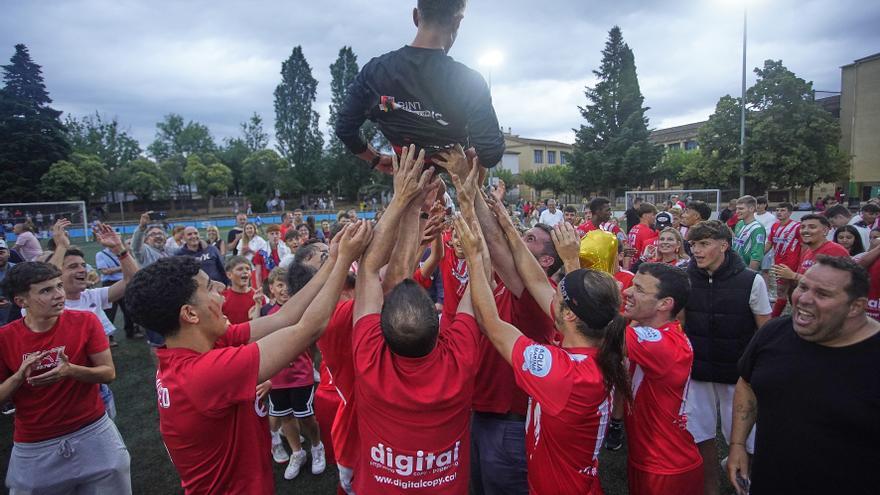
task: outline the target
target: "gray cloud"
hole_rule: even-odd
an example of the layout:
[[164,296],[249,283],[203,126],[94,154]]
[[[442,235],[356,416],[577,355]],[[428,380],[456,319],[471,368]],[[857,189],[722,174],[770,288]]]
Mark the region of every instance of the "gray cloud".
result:
[[[272,93],[280,78],[280,65],[295,45],[301,45],[319,82],[318,107],[325,130],[329,90],[329,67],[341,46],[352,45],[361,63],[412,40],[411,4],[389,0],[208,2],[57,0],[44,2],[7,2],[0,23],[0,59],[7,60],[15,43],[27,43],[35,61],[43,66],[46,82],[57,108],[77,116],[95,112],[117,116],[145,146],[153,139],[156,122],[171,111],[208,125],[218,140],[238,134],[238,124],[257,110],[271,129],[274,114]],[[489,48],[503,51],[506,61],[492,73],[494,102],[502,125],[524,136],[573,140],[571,129],[582,123],[576,106],[584,104],[583,87],[592,83],[609,27],[620,24],[626,41],[633,48],[652,128],[706,119],[721,94],[738,94],[741,65],[741,10],[728,0],[655,2],[628,0],[609,2],[507,0],[503,2],[471,2],[452,56],[487,74],[477,61]],[[840,66],[876,52],[880,46],[880,3],[857,0],[765,0],[749,8],[749,82],[755,81],[751,69],[767,59],[781,59],[790,69],[822,90],[840,90]]]

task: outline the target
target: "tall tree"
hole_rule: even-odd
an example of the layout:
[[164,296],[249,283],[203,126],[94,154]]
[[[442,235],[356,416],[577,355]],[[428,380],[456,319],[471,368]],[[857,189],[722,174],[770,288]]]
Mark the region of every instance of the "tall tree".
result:
[[122,190],[121,183],[121,169],[131,161],[139,157],[142,151],[137,140],[130,136],[126,130],[122,129],[116,116],[108,121],[97,112],[94,114],[77,119],[69,115],[65,122],[68,140],[71,144],[74,153],[95,155],[104,165],[108,173],[105,189],[100,192],[109,193],[112,201],[116,201],[116,192]]
[[645,184],[650,181],[650,173],[660,158],[662,150],[649,141],[648,120],[644,113],[649,109],[643,106],[644,99],[639,86],[633,52],[624,41],[619,27],[614,26],[610,31],[605,47],[602,52],[603,58],[598,70],[593,71],[599,82],[592,88],[586,88],[587,105],[579,109],[586,122],[577,130],[573,156],[570,165],[572,171],[571,178],[574,187],[583,193],[594,189],[615,190]]
[[17,44],[9,65],[2,65],[4,86],[0,92],[0,168],[4,173],[4,183],[0,191],[0,202],[38,201],[41,197],[39,186],[40,180],[54,162],[67,159],[71,149],[65,138],[63,125],[60,120],[61,112],[50,107],[51,100],[45,86],[40,66],[33,62],[25,45]]
[[213,153],[218,149],[207,126],[197,122],[191,121],[184,123],[184,118],[180,115],[172,113],[165,116],[164,120],[156,124],[157,130],[155,140],[148,147],[149,154],[154,157],[168,177],[169,181],[175,186],[175,190],[178,195],[185,189],[187,193],[191,193],[188,182],[184,176],[187,157],[194,154],[204,159],[207,154]]
[[204,196],[208,197],[208,214],[212,214],[214,198],[227,193],[232,184],[233,179],[231,170],[226,166],[221,163],[217,162],[210,163],[206,165],[202,161],[196,154],[188,157],[184,175],[187,180],[195,184],[200,194]]
[[62,160],[52,165],[47,173],[42,176],[40,184],[41,191],[50,199],[63,200],[78,200],[91,201],[98,195],[106,191],[106,182],[109,176],[106,166],[98,156],[79,153],[73,153],[68,160]]
[[[330,143],[328,151],[328,176],[330,180],[329,186],[335,195],[355,199],[361,187],[371,182],[372,171],[363,161],[351,154],[342,142],[338,139],[333,131],[339,111],[346,99],[348,89],[358,73],[359,69],[356,56],[350,47],[344,46],[340,50],[336,61],[330,65],[331,79],[331,101],[329,111]],[[372,141],[378,133],[374,123],[368,122],[360,129],[366,140]]]
[[268,145],[269,138],[268,134],[264,132],[262,117],[255,111],[249,120],[240,124],[242,132],[242,139],[244,143],[251,152],[256,152],[265,149]]
[[266,198],[273,196],[276,189],[284,189],[288,191],[299,191],[300,188],[291,177],[288,166],[283,158],[276,152],[270,149],[266,149],[252,154],[244,161],[244,167],[247,172],[243,177],[242,189],[254,206],[258,208],[265,203]]
[[313,108],[316,98],[317,81],[313,78],[311,68],[304,56],[301,47],[296,46],[289,58],[283,62],[281,71],[282,79],[274,93],[274,104],[276,116],[275,124],[277,145],[278,150],[292,168],[297,181],[309,192],[320,192],[323,188],[325,174],[320,171],[323,136],[319,128],[319,114]]
[[121,184],[125,190],[130,192],[142,200],[149,200],[166,195],[171,185],[167,177],[162,171],[158,164],[153,161],[146,158],[139,158],[130,162],[123,167]]
[[[731,188],[738,182],[740,158],[740,130],[741,108],[740,99],[725,94],[717,103],[715,111],[700,129],[698,137],[702,159],[696,166],[683,170],[681,178],[686,182],[694,182],[713,187]],[[747,132],[752,127],[747,126]]]

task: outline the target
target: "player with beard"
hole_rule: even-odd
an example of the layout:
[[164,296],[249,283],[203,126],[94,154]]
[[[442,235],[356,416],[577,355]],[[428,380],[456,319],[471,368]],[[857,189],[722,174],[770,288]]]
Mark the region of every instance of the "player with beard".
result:
[[185,493],[273,493],[274,485],[269,450],[267,410],[256,387],[274,375],[317,340],[326,325],[343,285],[351,262],[361,254],[372,234],[371,224],[361,223],[347,228],[333,245],[327,262],[304,288],[275,314],[232,326],[222,314],[222,285],[212,280],[201,270],[197,261],[188,257],[173,257],[161,260],[139,272],[128,287],[126,300],[136,321],[164,335],[167,345],[157,350],[159,365],[156,378],[160,428],[164,443],[179,474]]
[[[880,358],[880,323],[866,316],[869,274],[849,258],[820,255],[800,279],[792,295],[792,316],[772,320],[755,335],[740,360],[734,403],[733,430],[731,436],[727,475],[739,494],[875,494],[880,479],[876,464],[876,447],[880,439],[880,375],[876,372]],[[744,447],[746,435],[756,425],[755,455],[751,465]],[[807,474],[803,467],[815,461],[816,453],[825,453],[815,473]]]
[[470,285],[479,322],[496,349],[512,367],[518,384],[531,396],[527,426],[528,483],[530,493],[567,494],[602,493],[598,477],[598,455],[610,411],[612,390],[617,389],[629,396],[629,381],[622,363],[625,321],[619,313],[620,297],[616,282],[607,274],[592,270],[579,269],[567,274],[556,290],[548,281],[538,262],[523,247],[514,253],[523,280],[546,314],[552,315],[562,339],[562,347],[542,344],[526,337],[514,326],[501,320],[485,270],[484,249],[479,226],[475,221],[469,227],[460,216],[456,222],[472,273]]
[[626,330],[626,350],[632,382],[633,402],[626,419],[628,450],[628,481],[630,493],[648,495],[701,495],[703,490],[702,459],[692,436],[686,429],[687,419],[685,406],[694,352],[676,316],[687,303],[690,291],[690,284],[686,271],[661,263],[643,263],[639,268],[631,287],[625,291],[625,316],[634,322]]
[[[776,209],[777,222],[771,228],[765,249],[765,253],[773,249],[774,265],[784,265],[794,272],[798,269],[801,253],[800,222],[791,220],[793,209],[792,203],[783,202]],[[790,291],[793,286],[785,278],[777,277],[776,298],[771,316],[775,318],[781,315],[787,304]]]
[[826,239],[831,228],[831,224],[825,216],[814,214],[810,214],[801,218],[800,235],[803,247],[797,269],[796,271],[784,264],[775,264],[771,269],[771,274],[779,278],[789,281],[795,286],[803,275],[815,262],[816,256],[823,254],[831,256],[849,257],[849,252],[841,246]]

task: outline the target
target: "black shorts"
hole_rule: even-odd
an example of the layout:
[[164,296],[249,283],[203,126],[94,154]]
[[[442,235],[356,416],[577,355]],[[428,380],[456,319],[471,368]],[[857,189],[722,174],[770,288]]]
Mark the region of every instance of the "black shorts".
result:
[[314,399],[315,385],[308,386],[278,389],[271,389],[269,393],[269,415],[275,417],[284,417],[292,415],[297,418],[306,418],[314,415]]

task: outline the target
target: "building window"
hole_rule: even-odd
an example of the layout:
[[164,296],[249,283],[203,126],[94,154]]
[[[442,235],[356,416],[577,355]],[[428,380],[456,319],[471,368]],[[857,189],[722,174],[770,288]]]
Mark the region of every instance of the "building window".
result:
[[560,163],[564,165],[568,163],[570,160],[570,154],[564,151],[560,153]]
[[556,162],[556,151],[548,150],[547,153],[547,163],[550,164],[555,164]]
[[671,151],[680,149],[680,143],[672,143],[668,145],[667,150]]
[[693,150],[698,148],[698,143],[695,141],[686,141],[684,145],[685,150]]
[[534,163],[538,164],[542,164],[543,162],[543,150],[534,150]]

